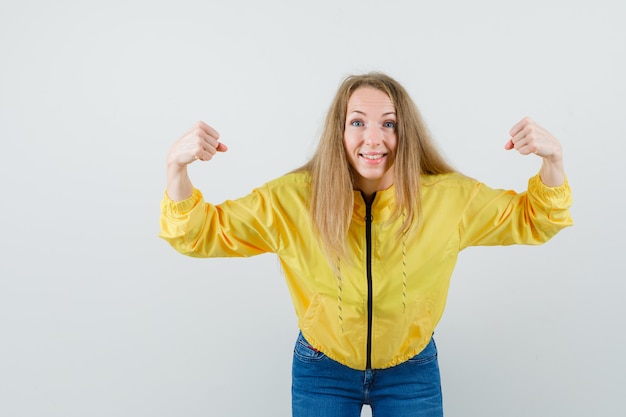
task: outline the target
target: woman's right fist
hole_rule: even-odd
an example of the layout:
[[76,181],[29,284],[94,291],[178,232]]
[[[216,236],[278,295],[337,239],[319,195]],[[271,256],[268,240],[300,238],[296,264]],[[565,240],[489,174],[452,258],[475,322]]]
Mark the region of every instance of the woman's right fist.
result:
[[178,139],[169,150],[167,160],[169,164],[175,164],[181,166],[185,166],[197,160],[207,161],[212,159],[216,152],[224,152],[228,150],[227,146],[219,141],[219,133],[206,123],[199,121],[194,126],[194,127]]

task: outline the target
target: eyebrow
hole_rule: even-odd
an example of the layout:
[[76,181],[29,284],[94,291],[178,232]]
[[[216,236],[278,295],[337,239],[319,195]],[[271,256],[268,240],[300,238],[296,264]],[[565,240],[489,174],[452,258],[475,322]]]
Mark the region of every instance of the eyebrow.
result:
[[[387,112],[381,115],[383,116],[394,115],[395,117],[396,113],[395,111],[391,112]],[[366,113],[359,110],[354,110],[349,113],[357,113],[359,114],[366,115]]]

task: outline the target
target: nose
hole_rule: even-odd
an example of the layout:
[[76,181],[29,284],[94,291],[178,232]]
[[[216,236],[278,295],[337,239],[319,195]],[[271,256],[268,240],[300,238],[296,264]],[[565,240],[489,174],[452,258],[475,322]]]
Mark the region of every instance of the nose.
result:
[[383,135],[381,130],[376,124],[372,123],[367,126],[364,132],[364,143],[368,146],[376,146],[380,144],[383,140]]

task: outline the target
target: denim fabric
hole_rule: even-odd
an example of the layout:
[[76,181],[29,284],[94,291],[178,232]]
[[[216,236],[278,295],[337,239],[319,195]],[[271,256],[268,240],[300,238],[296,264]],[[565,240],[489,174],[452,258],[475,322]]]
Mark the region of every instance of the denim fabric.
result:
[[443,417],[441,386],[436,346],[433,338],[422,352],[404,363],[391,368],[360,371],[344,366],[311,347],[300,333],[295,346],[292,371],[292,417],[360,417],[363,404],[367,404],[372,408],[372,417]]

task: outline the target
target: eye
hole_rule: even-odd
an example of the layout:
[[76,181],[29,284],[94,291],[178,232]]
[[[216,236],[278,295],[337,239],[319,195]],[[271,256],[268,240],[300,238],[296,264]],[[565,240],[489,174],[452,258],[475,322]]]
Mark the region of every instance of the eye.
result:
[[386,128],[395,129],[396,125],[396,122],[392,121],[388,121],[383,124],[383,126]]
[[361,127],[363,126],[363,122],[359,120],[354,120],[350,122],[350,125],[354,127]]

